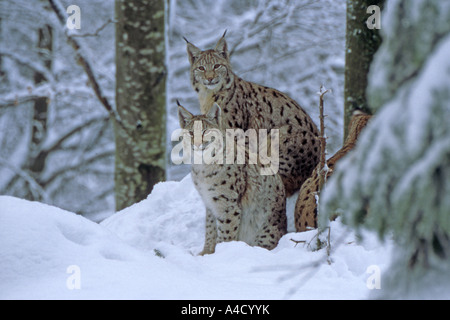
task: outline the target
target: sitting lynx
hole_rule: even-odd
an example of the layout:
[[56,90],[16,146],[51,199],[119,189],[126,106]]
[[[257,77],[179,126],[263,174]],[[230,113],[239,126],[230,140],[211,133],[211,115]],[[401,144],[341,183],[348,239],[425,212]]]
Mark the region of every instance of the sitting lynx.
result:
[[[193,181],[206,207],[206,223],[205,244],[201,255],[214,253],[216,243],[236,240],[243,241],[252,246],[258,246],[272,250],[278,243],[279,239],[286,233],[287,225],[285,210],[285,190],[281,179],[277,174],[271,175],[260,175],[259,164],[222,164],[218,161],[213,161],[209,164],[203,163],[197,165],[194,160],[191,171]],[[202,140],[213,130],[219,130],[222,136],[226,135],[221,119],[221,108],[215,103],[205,115],[194,115],[178,104],[178,113],[181,128],[187,130],[192,139],[194,152],[199,152],[210,155],[225,147],[222,140],[206,143]],[[195,137],[194,132],[199,132],[202,137]]]
[[203,51],[187,41],[187,48],[191,69],[191,84],[199,96],[201,114],[206,114],[215,102],[222,107],[222,125],[224,129],[231,128],[239,128],[244,130],[253,129],[270,129],[286,127],[286,134],[282,134],[280,138],[280,148],[279,173],[284,183],[287,197],[291,195],[299,189],[302,184],[310,175],[319,160],[320,147],[317,139],[318,129],[308,114],[302,109],[298,103],[280,91],[243,80],[232,72],[229,54],[224,34],[217,44],[215,49]]
[[[319,167],[317,166],[311,175],[302,186],[296,203],[294,215],[295,227],[297,232],[307,231],[311,228],[317,228],[317,208],[315,195],[319,189]],[[327,176],[327,180],[332,174],[336,163],[351,150],[354,148],[358,137],[363,128],[366,126],[371,117],[371,116],[358,111],[354,113],[349,126],[349,133],[344,145],[337,153],[327,160],[327,165],[329,169]]]

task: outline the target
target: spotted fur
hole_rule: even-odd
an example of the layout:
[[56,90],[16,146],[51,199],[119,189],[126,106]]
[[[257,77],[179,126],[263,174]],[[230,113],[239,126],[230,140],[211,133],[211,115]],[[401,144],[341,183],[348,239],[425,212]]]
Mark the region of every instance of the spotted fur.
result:
[[319,160],[320,146],[317,139],[318,129],[308,114],[302,109],[298,103],[283,93],[274,89],[243,80],[232,72],[226,40],[223,35],[214,49],[203,51],[188,42],[187,47],[188,55],[191,66],[191,83],[199,98],[201,113],[206,114],[215,102],[222,107],[222,124],[224,128],[259,129],[280,129],[280,162],[279,173],[284,183],[287,197],[300,189],[301,185],[310,175]]

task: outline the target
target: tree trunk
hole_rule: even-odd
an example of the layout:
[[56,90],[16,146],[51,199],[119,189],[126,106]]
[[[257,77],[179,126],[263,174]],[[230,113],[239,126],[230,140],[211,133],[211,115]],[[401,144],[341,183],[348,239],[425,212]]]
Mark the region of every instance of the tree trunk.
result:
[[385,0],[347,0],[346,50],[344,102],[344,142],[348,134],[348,128],[352,115],[355,110],[361,110],[371,115],[371,110],[367,107],[366,95],[367,81],[369,69],[374,55],[381,43],[381,38],[378,29],[369,29],[366,24],[371,14],[367,12],[367,8],[372,5],[376,5],[382,9]]
[[122,0],[115,1],[116,18],[116,107],[119,115],[127,128],[135,128],[130,132],[126,133],[122,127],[116,124],[115,129],[116,148],[115,175],[116,209],[120,210],[146,198],[156,183],[165,179],[166,114],[166,98],[165,31],[165,0],[130,1]]
[[[46,158],[40,157],[40,152],[41,145],[47,135],[48,105],[48,99],[45,97],[40,97],[35,100],[32,126],[31,145],[30,147],[31,155],[29,167],[32,172],[37,175],[43,171],[45,167]],[[52,59],[53,29],[48,25],[46,25],[38,30],[38,43],[37,45],[43,65],[47,70],[51,70]],[[36,86],[44,82],[48,81],[43,74],[39,72],[35,72],[34,77],[34,82]]]
[[[0,80],[5,74],[5,73],[2,66],[2,55],[0,55]],[[4,43],[1,41],[3,40],[2,37],[2,19],[0,16],[0,43]]]

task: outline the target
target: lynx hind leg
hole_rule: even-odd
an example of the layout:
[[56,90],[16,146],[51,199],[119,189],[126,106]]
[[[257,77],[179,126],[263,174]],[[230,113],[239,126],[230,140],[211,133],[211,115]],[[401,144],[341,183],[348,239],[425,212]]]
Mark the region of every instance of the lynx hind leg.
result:
[[302,232],[317,228],[317,208],[316,199],[315,195],[319,189],[319,177],[316,169],[311,177],[307,179],[301,188],[296,202],[294,214],[295,228],[297,232]]
[[278,175],[274,175],[272,181],[268,181],[270,189],[270,202],[266,204],[264,210],[268,211],[267,221],[256,239],[256,245],[270,250],[274,249],[278,244],[281,237],[287,233],[286,201],[285,189],[281,179]]
[[287,198],[299,190],[301,186],[311,173],[319,161],[319,155],[320,147],[316,138],[301,128],[292,128],[289,126],[284,126],[280,128],[280,165],[278,173],[283,181]]
[[207,208],[206,211],[206,215],[205,236],[205,242],[203,250],[198,254],[200,255],[211,254],[215,252],[215,248],[217,239],[217,227],[216,218],[209,208]]

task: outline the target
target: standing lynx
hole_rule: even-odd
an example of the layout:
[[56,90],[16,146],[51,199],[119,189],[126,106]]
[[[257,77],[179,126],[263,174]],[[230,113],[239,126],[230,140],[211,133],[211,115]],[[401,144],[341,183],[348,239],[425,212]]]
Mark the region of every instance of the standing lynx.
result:
[[307,179],[319,161],[320,146],[317,139],[318,129],[308,114],[292,99],[285,94],[277,90],[246,81],[234,74],[231,67],[227,45],[224,34],[217,44],[215,49],[203,51],[187,41],[187,48],[191,69],[191,83],[199,97],[201,113],[205,115],[216,102],[222,109],[222,124],[224,128],[259,129],[285,128],[280,131],[280,150],[279,173],[283,181],[287,197],[298,190],[303,182]]
[[[285,209],[285,193],[283,183],[279,175],[260,175],[260,164],[221,164],[223,161],[211,161],[211,163],[192,164],[191,171],[193,181],[206,207],[206,228],[204,249],[201,254],[207,254],[215,252],[216,243],[237,240],[243,241],[252,246],[259,246],[270,250],[276,246],[280,238],[286,233],[287,225]],[[206,114],[194,116],[179,104],[178,113],[181,127],[189,132],[194,152],[200,152],[207,155],[215,154],[227,147],[222,139],[204,141],[213,130],[219,131],[221,137],[225,137],[227,133],[223,130],[221,118],[221,108],[215,103]],[[202,137],[195,137],[195,132]]]

